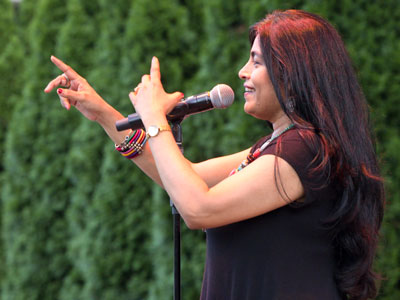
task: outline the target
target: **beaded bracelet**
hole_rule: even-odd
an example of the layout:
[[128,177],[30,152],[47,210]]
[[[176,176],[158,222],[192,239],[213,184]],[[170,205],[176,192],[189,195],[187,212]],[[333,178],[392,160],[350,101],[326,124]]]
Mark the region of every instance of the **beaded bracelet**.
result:
[[142,153],[143,149],[144,146],[147,140],[146,133],[143,129],[137,129],[139,130],[132,131],[128,134],[123,142],[119,145],[115,145],[115,149],[121,153],[122,155],[128,159],[131,159]]

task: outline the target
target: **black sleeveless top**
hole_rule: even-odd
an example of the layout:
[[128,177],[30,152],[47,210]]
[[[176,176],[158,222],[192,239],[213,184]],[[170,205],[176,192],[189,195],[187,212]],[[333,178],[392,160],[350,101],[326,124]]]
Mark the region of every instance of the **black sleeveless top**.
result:
[[[326,181],[321,174],[314,174],[310,171],[313,167],[312,162],[315,154],[300,135],[298,129],[293,129],[286,132],[263,151],[262,155],[271,154],[277,155],[289,163],[297,173],[304,186],[306,196],[303,203],[290,204],[257,217],[206,231],[207,241],[207,249],[204,278],[201,296],[201,300],[259,300],[263,299],[274,300],[332,300],[345,299],[340,295],[334,280],[334,257],[332,245],[328,230],[323,226],[323,221],[329,215],[333,202],[338,194],[332,186],[326,185]],[[254,152],[268,137],[259,141],[253,148]],[[277,140],[280,144],[280,153],[277,154]]]

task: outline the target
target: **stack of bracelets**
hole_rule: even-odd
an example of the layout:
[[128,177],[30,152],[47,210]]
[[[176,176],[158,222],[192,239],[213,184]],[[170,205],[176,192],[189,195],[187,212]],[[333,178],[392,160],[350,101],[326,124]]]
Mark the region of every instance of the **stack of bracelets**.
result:
[[142,129],[138,129],[138,130],[131,131],[126,137],[124,141],[119,145],[115,145],[115,149],[120,152],[123,156],[129,159],[131,159],[142,153],[143,149],[144,146],[147,140],[146,132]]

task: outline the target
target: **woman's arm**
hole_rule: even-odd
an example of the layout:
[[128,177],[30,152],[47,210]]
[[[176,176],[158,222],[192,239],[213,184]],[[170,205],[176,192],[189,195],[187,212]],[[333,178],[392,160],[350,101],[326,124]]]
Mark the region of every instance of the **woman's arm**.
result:
[[[302,197],[305,192],[297,174],[291,166],[282,159],[271,155],[262,156],[241,171],[232,176],[227,177],[227,173],[216,171],[217,175],[211,177],[220,179],[215,181],[207,181],[198,174],[189,162],[185,159],[175,143],[171,131],[163,131],[148,140],[159,175],[164,186],[189,228],[207,228],[220,226],[243,220],[260,215],[285,205],[290,201],[296,200]],[[146,129],[153,125],[160,126],[167,126],[166,112],[174,101],[163,89],[160,79],[159,64],[157,58],[153,58],[150,75],[142,77],[141,87],[137,93],[130,93],[130,99],[141,117]],[[243,160],[245,151],[233,159],[225,162],[230,166],[223,168],[224,172],[237,166],[230,165],[234,160],[236,164],[240,155]],[[275,178],[276,162],[279,166],[279,181]],[[210,171],[214,162],[210,161],[206,169]],[[221,160],[216,163],[216,166],[221,166]],[[206,165],[200,165],[200,169]]]
[[[61,105],[68,110],[73,106],[77,109],[88,119],[96,122],[100,125],[115,144],[120,144],[128,134],[130,130],[121,131],[117,131],[115,125],[116,121],[123,119],[123,115],[105,101],[90,85],[87,81],[69,66],[57,58],[52,55],[51,60],[67,77],[60,75],[50,82],[44,90],[46,93],[50,93],[54,88],[57,88],[57,93],[60,99]],[[200,177],[211,186],[228,176],[229,172],[239,164],[244,159],[248,152],[248,150],[239,153],[209,160],[201,163],[192,164],[190,161],[186,161]],[[146,144],[142,153],[131,160],[142,170],[142,171],[157,183],[162,186],[162,184],[150,147]],[[69,88],[58,88],[60,86]]]
[[250,148],[234,154],[221,157],[211,159],[198,163],[191,163],[192,168],[206,183],[208,187],[212,187],[223,180],[227,178],[232,170],[237,168],[250,152]]
[[[154,154],[155,162],[163,184],[188,227],[194,229],[218,227],[254,217],[276,209],[302,197],[304,193],[303,187],[297,174],[291,166],[282,159],[271,155],[262,156],[242,170],[232,176],[227,177],[210,187],[205,180],[196,173],[188,162],[184,158],[175,144],[171,133],[164,132],[148,141]],[[275,167],[276,160],[279,165],[279,181],[276,180]]]

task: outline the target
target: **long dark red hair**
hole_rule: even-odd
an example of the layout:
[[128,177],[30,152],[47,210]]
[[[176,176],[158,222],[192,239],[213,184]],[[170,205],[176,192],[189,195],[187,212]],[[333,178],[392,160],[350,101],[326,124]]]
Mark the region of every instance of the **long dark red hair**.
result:
[[350,299],[363,299],[374,298],[377,293],[376,280],[378,276],[373,272],[372,267],[378,242],[378,235],[383,216],[384,204],[384,190],[379,171],[371,129],[367,104],[359,84],[351,61],[341,38],[333,26],[317,15],[298,10],[274,11],[250,28],[250,42],[254,42],[255,37],[259,34],[263,56],[272,83],[282,108],[299,130],[304,139],[317,150],[318,171],[328,175],[328,181],[340,187],[341,193],[331,217],[325,222],[331,231],[336,255],[336,280],[339,290]]

